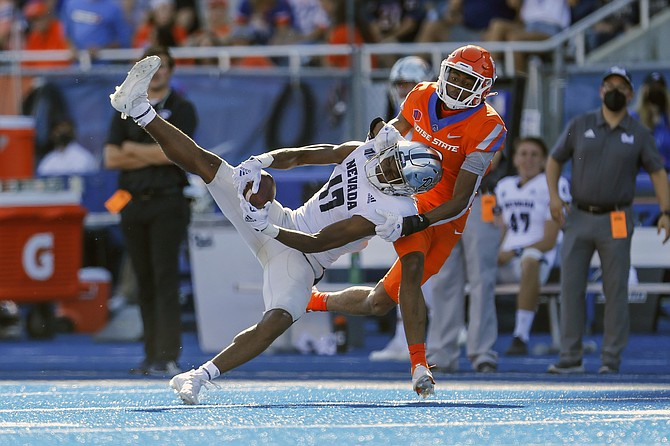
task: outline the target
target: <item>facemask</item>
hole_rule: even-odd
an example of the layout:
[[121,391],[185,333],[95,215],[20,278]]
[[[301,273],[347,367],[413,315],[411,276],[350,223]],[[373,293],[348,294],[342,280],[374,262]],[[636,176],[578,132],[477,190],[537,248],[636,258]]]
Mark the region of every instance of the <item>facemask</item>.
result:
[[604,98],[604,103],[607,108],[614,112],[617,112],[623,109],[626,105],[626,96],[616,88],[605,93]]
[[74,140],[74,134],[70,131],[60,131],[55,133],[52,137],[53,144],[57,147],[63,147],[70,143],[70,142]]
[[662,110],[665,110],[666,106],[666,91],[662,88],[650,88],[648,92],[647,97],[648,101],[658,107]]

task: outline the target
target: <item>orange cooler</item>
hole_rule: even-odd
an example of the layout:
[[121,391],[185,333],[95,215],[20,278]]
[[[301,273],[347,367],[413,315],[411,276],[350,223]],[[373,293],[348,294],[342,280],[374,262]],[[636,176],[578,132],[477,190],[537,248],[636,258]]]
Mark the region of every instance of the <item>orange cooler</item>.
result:
[[34,118],[27,116],[0,115],[0,179],[17,179],[32,178],[34,173],[35,129],[35,123]]
[[29,194],[5,192],[0,194],[0,299],[14,300],[18,303],[27,302],[39,302],[77,298],[80,289],[78,272],[81,267],[83,238],[83,221],[86,211],[67,193],[38,193]]

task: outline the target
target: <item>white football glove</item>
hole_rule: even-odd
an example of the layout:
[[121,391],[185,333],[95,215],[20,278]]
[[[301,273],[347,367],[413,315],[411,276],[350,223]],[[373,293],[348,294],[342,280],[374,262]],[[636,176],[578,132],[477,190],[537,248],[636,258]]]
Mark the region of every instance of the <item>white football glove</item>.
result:
[[257,157],[251,157],[234,168],[233,173],[233,183],[238,192],[238,195],[242,196],[247,183],[252,182],[251,193],[253,194],[257,193],[260,185],[261,175],[261,171],[263,167],[262,163]]
[[240,203],[244,220],[248,224],[255,230],[271,237],[274,238],[278,235],[279,229],[273,224],[269,223],[269,202],[263,208],[258,209],[245,200],[241,198]]
[[400,133],[394,126],[389,124],[385,124],[384,126],[378,133],[374,139],[374,146],[375,152],[379,153],[389,147],[393,146],[399,141],[404,140],[403,136]]
[[383,223],[375,226],[375,232],[379,237],[388,242],[394,242],[401,236],[403,224],[403,217],[392,212],[381,209],[377,209],[376,212],[387,220]]

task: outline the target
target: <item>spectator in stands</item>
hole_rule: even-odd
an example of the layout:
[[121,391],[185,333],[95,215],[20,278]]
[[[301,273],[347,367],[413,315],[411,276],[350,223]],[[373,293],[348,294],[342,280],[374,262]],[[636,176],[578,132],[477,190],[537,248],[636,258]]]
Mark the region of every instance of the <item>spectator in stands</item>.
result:
[[499,18],[509,20],[514,20],[517,12],[507,4],[507,0],[449,0],[433,2],[435,7],[430,9],[417,37],[417,42],[430,42],[453,41],[459,42],[474,41],[481,41],[493,18]]
[[[255,32],[250,26],[236,26],[233,30],[228,40],[229,44],[235,46],[244,46],[259,45],[255,39]],[[237,67],[256,68],[266,68],[275,66],[274,62],[269,57],[261,55],[243,55],[245,56],[233,58],[231,62],[232,65]]]
[[188,34],[187,30],[178,23],[176,19],[175,0],[150,0],[150,9],[144,21],[135,32],[132,44],[133,48],[144,48],[152,46],[159,46],[170,47],[181,46],[187,38]]
[[232,30],[232,21],[229,12],[228,0],[206,0],[204,3],[204,23],[202,27],[189,35],[185,46],[216,46],[225,44]]
[[[364,39],[372,43],[403,43],[414,42],[416,38],[426,13],[425,6],[425,0],[371,0],[363,2],[365,25]],[[380,55],[377,60],[381,66],[391,67],[397,59],[397,55]]]
[[296,23],[296,27],[300,36],[299,41],[305,43],[324,43],[326,38],[327,32],[330,26],[330,22],[327,14],[322,4],[322,0],[288,0],[293,11]]
[[131,30],[135,30],[143,23],[150,8],[149,5],[149,0],[122,0],[121,4],[126,20]]
[[50,141],[53,147],[51,151],[45,155],[39,163],[37,169],[37,174],[41,176],[60,175],[76,175],[92,173],[99,169],[99,163],[89,150],[76,141],[75,136],[75,126],[71,119],[67,118],[63,118],[54,125],[50,133]]
[[640,120],[643,125],[652,131],[658,148],[664,160],[664,166],[666,171],[670,172],[670,93],[667,88],[666,80],[662,73],[658,72],[651,72],[645,78],[644,82],[639,91],[632,116]]
[[[659,233],[664,231],[664,244],[670,237],[670,188],[662,160],[652,135],[643,125],[629,115],[626,107],[633,98],[633,84],[626,70],[616,66],[609,69],[603,77],[599,92],[602,103],[601,108],[576,117],[567,125],[551,152],[546,168],[552,218],[563,227],[564,235],[561,250],[561,344],[559,361],[548,368],[549,373],[584,373],[582,336],[585,328],[585,291],[591,257],[596,250],[601,260],[603,288],[606,297],[600,373],[619,373],[621,355],[628,342],[629,326],[628,286],[631,242],[634,225],[632,204],[635,196],[636,175],[641,167],[649,173],[662,212],[657,224]],[[570,189],[573,201],[569,206],[559,195],[558,183],[562,165],[568,161],[573,162]]]
[[99,50],[110,48],[130,48],[131,44],[132,30],[126,20],[125,14],[118,1],[114,0],[64,0],[61,19],[64,25],[66,34],[71,48],[74,52],[85,50],[95,59]]
[[[629,4],[595,24],[593,27],[585,31],[585,39],[586,49],[589,51],[597,48],[613,38],[631,28],[637,20],[637,5]],[[594,0],[588,2],[580,8],[579,12],[583,17],[612,2],[612,0]]]
[[[191,33],[183,44],[183,46],[198,47],[213,47],[231,44],[230,39],[233,26],[232,19],[229,12],[228,0],[207,0],[203,2],[203,26]],[[216,65],[220,62],[217,57],[210,58],[198,58],[192,62],[199,65]]]
[[0,0],[0,51],[12,49],[12,40],[13,26],[16,12],[15,9],[14,1],[10,0]]
[[371,0],[364,3],[367,27],[370,34],[370,41],[373,43],[405,43],[414,41],[425,16],[425,0]]
[[[24,7],[22,11],[24,16],[28,22],[28,28],[25,39],[24,50],[67,50],[69,47],[62,23],[53,14],[46,0],[30,0]],[[67,66],[72,62],[68,60],[51,61],[45,60],[39,61],[27,61],[23,63],[23,67],[40,68],[50,67],[48,68]]]
[[[122,232],[138,285],[138,297],[143,323],[144,360],[129,372],[135,374],[146,374],[158,376],[170,376],[181,372],[177,362],[181,352],[181,308],[179,300],[179,261],[180,251],[190,219],[190,204],[183,191],[188,182],[184,171],[170,161],[151,137],[131,119],[124,120],[119,112],[113,118],[104,152],[105,168],[120,170],[118,188],[128,192],[115,194],[112,203],[118,203],[116,211],[120,211]],[[148,99],[158,113],[186,134],[192,136],[198,123],[194,105],[171,88],[171,79],[175,63],[166,47],[153,47],[146,50],[144,56],[157,55],[162,59],[162,64],[151,80],[148,91]]]
[[[359,8],[354,13],[354,29],[350,31],[350,25],[347,19],[347,12],[346,8],[349,3],[336,0],[321,0],[323,6],[328,16],[330,23],[330,27],[326,34],[327,43],[333,45],[360,45],[364,43],[364,39],[361,30],[361,16]],[[350,66],[350,57],[346,55],[331,55],[325,57],[322,61],[322,65],[331,67],[342,68],[346,68]],[[359,5],[356,1],[355,5]],[[353,43],[350,39],[353,38]]]
[[[496,218],[503,229],[502,243],[498,255],[497,283],[519,283],[512,345],[506,350],[505,355],[527,355],[530,332],[538,305],[540,286],[546,282],[555,263],[560,232],[560,227],[551,217],[549,206],[549,194],[544,168],[548,154],[548,148],[542,139],[537,137],[524,137],[516,141],[512,160],[518,174],[501,179],[495,188],[496,202]],[[558,191],[563,201],[570,202],[568,181],[560,177]]]
[[277,45],[294,43],[299,40],[299,34],[296,29],[294,15],[288,0],[240,0],[235,19],[235,26],[245,26],[252,31],[254,36],[252,44],[270,44]]
[[200,0],[174,0],[176,13],[175,23],[187,32],[187,36],[197,31],[202,26],[200,17],[198,11]]
[[[576,0],[554,0],[550,1],[540,0],[506,0],[509,6],[518,10],[518,20],[513,20],[498,18],[491,20],[489,27],[484,36],[484,40],[493,41],[534,41],[547,39],[569,26],[571,21],[570,3]],[[526,72],[526,53],[516,52],[514,60],[515,70],[519,72]],[[502,61],[502,57],[496,57],[496,60]]]

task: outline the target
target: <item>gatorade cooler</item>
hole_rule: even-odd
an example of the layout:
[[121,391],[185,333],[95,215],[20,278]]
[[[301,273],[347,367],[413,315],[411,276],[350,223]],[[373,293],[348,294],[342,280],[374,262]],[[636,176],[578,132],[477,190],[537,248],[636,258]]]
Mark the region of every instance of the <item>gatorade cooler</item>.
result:
[[83,219],[86,212],[78,203],[78,198],[71,192],[38,193],[2,192],[0,198],[0,299],[4,299],[30,303],[58,300],[77,299],[80,290],[78,274],[82,259]]
[[20,179],[33,177],[34,169],[35,123],[34,118],[27,116],[22,116],[0,115],[0,179]]
[[79,269],[79,274],[80,292],[77,300],[63,302],[58,306],[57,315],[65,317],[73,323],[76,332],[90,333],[94,333],[102,329],[106,324],[108,316],[108,301],[111,289],[111,274],[106,268],[92,267]]

